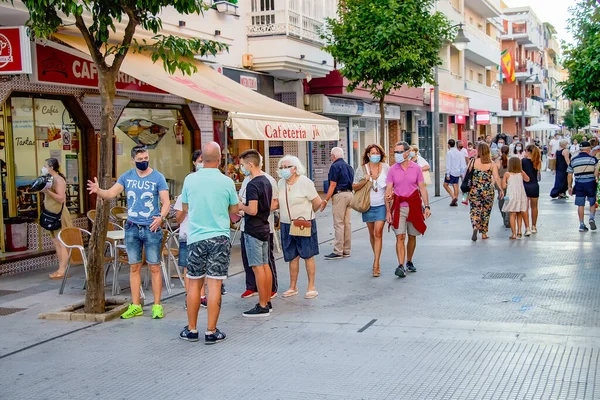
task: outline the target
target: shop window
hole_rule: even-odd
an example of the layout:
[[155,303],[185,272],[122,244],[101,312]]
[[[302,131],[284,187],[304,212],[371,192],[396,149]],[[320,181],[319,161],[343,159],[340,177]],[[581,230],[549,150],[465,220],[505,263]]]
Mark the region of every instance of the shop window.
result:
[[10,100],[10,107],[14,157],[17,216],[38,218],[38,194],[28,192],[30,185],[41,173],[41,169],[48,158],[56,158],[59,163],[61,173],[65,176],[67,185],[67,199],[66,206],[71,213],[81,213],[84,190],[82,183],[82,163],[80,151],[81,132],[70,113],[61,100],[52,99],[26,98],[15,97]]
[[0,211],[0,218],[8,217],[9,213],[8,208],[7,181],[7,176],[8,170],[6,162],[7,161],[6,154],[6,136],[5,117],[6,117],[3,104],[0,104],[0,185],[1,191],[2,207]]
[[[122,114],[115,129],[116,145],[115,158],[117,177],[134,167],[130,154],[131,148],[139,144],[146,145],[149,151],[150,167],[163,174],[169,187],[169,194],[172,199],[181,193],[184,179],[191,171],[192,137],[180,111],[180,106],[166,106],[162,108],[147,108],[127,107]],[[124,202],[124,197],[119,200]]]

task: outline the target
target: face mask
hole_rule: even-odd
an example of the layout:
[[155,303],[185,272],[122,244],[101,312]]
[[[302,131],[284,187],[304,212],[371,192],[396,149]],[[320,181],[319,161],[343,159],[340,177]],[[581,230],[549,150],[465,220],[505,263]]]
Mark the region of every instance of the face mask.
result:
[[372,163],[379,163],[381,160],[381,156],[379,155],[370,155],[370,157],[369,158]]
[[195,170],[198,171],[198,170],[203,168],[203,163],[201,162],[196,164],[195,165]]
[[522,147],[520,146],[516,146],[517,151],[521,151],[522,149]]
[[409,159],[411,159],[415,157],[415,152],[411,152],[413,151],[409,152],[408,160]]
[[149,161],[145,161],[137,162],[136,160],[135,164],[137,169],[141,171],[144,171],[148,169],[149,165]]
[[42,175],[48,175],[49,173],[49,172],[48,168],[44,167],[42,167],[41,171]]
[[279,177],[285,180],[288,180],[292,175],[290,169],[279,169],[278,172]]
[[398,154],[399,153],[395,153],[395,162],[397,163],[401,163],[405,161],[404,157],[402,153]]
[[246,169],[242,166],[241,167],[241,171],[243,175],[248,176],[250,175],[250,171]]

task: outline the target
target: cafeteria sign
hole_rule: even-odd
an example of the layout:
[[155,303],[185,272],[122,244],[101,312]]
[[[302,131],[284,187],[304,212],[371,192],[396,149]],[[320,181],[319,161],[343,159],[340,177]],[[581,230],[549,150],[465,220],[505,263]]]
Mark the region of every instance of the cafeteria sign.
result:
[[0,75],[31,74],[32,70],[31,48],[29,39],[26,28],[22,26],[20,27],[0,27]]

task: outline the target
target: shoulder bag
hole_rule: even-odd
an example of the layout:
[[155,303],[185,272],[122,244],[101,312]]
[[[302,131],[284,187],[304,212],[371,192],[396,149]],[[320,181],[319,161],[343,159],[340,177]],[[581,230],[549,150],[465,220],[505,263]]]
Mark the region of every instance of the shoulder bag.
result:
[[[370,192],[372,185],[368,183],[365,183],[362,188],[354,192],[353,198],[350,203],[351,208],[358,212],[364,213],[370,209]],[[365,173],[365,179],[369,178],[369,174],[366,166],[363,166]]]
[[[286,205],[288,212],[289,217],[291,221],[289,234],[292,236],[307,237],[311,237],[312,225],[312,221],[306,220],[303,216],[296,219],[293,219],[290,211],[288,198],[289,194],[288,186],[286,183],[286,194],[285,192],[286,200]],[[312,210],[312,202],[311,204],[311,212]]]
[[44,208],[42,211],[39,222],[41,227],[49,231],[55,231],[60,230],[62,226],[61,223],[61,218],[64,207],[64,202],[59,213],[53,213]]
[[462,182],[460,188],[463,193],[469,193],[471,189],[472,185],[472,180],[474,168],[475,159],[473,159],[470,163]]

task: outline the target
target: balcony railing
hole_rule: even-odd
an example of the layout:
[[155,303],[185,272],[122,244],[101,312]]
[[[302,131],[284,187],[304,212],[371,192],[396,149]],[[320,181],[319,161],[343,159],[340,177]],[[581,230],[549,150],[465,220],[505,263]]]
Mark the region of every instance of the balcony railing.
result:
[[482,40],[487,44],[491,46],[495,49],[499,49],[500,47],[500,42],[495,38],[493,38],[487,35],[487,34],[476,27],[471,25],[467,23],[465,26],[467,31]]
[[300,39],[318,43],[322,43],[320,35],[327,17],[335,17],[337,0],[250,0],[251,4],[251,10],[247,27],[247,35],[254,37],[258,36],[289,35]]
[[494,88],[477,82],[471,81],[466,81],[466,89],[489,95],[489,96],[500,97],[500,92],[499,88]]

